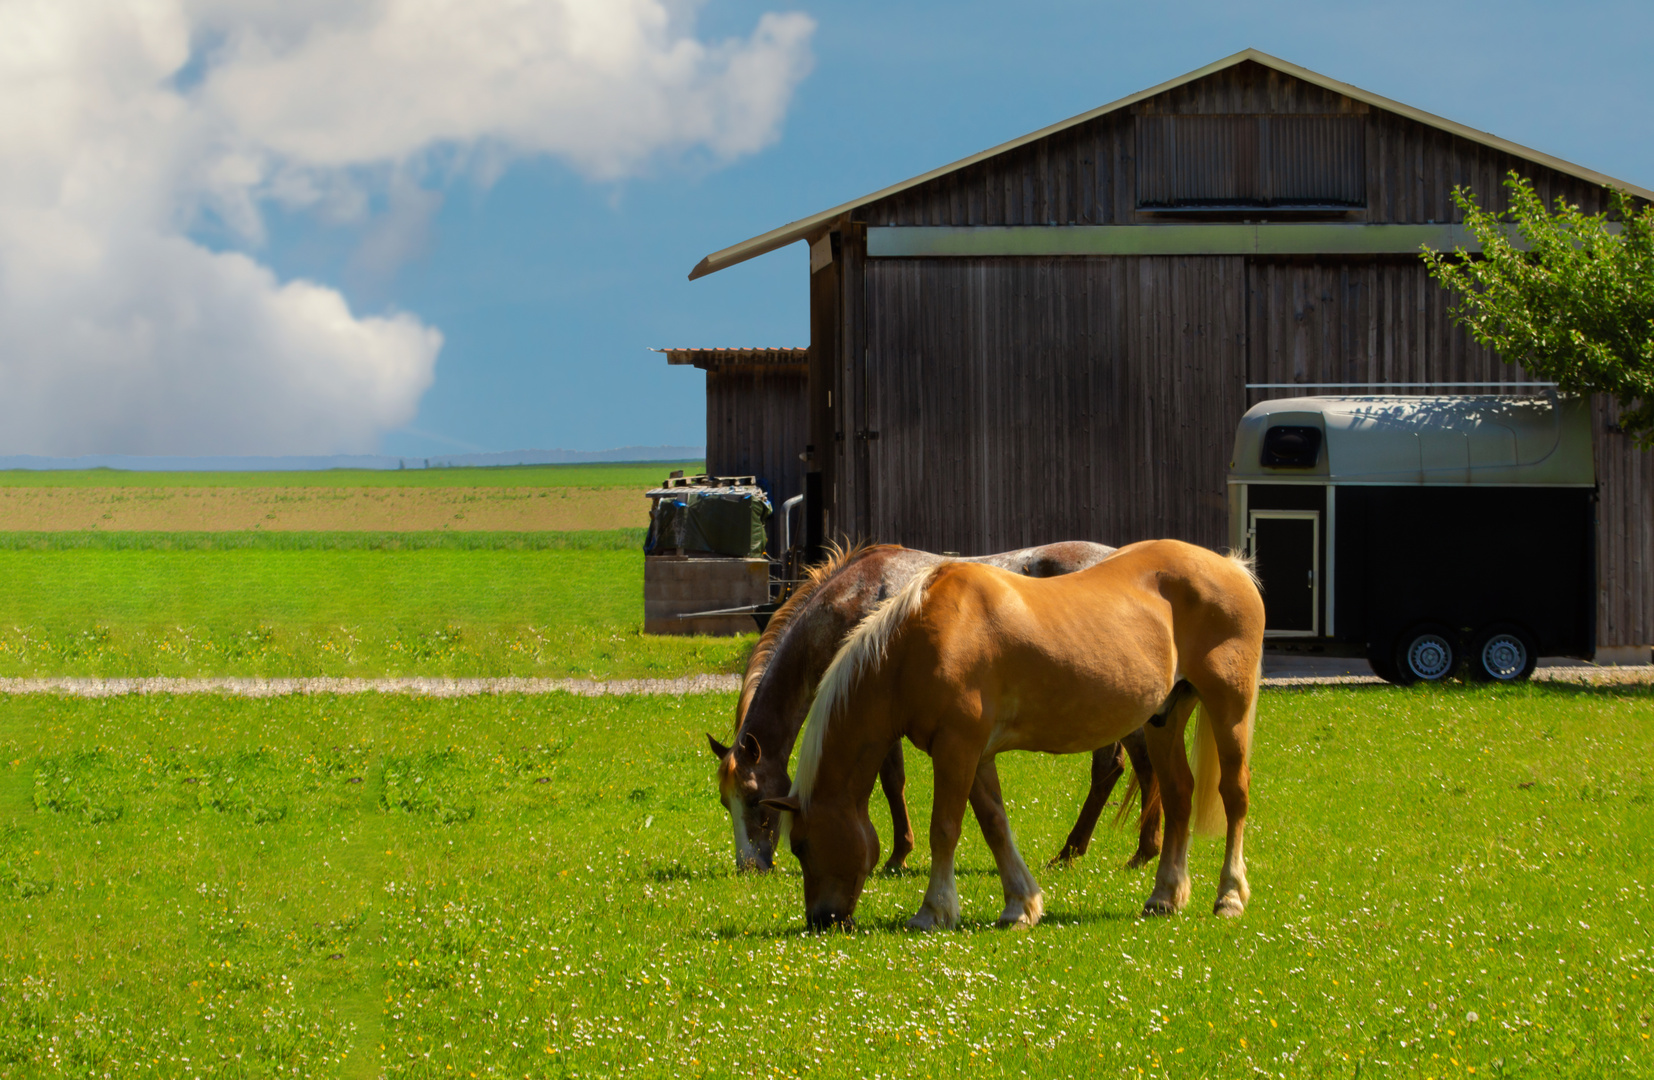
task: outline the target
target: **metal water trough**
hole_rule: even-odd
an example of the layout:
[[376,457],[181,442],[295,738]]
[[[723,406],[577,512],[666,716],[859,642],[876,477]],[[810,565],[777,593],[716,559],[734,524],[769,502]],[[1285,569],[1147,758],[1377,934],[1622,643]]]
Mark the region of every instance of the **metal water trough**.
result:
[[1380,677],[1398,683],[1444,679],[1464,667],[1472,677],[1505,681],[1527,678],[1540,655],[1591,658],[1595,647],[1597,588],[1595,557],[1596,499],[1589,403],[1548,394],[1522,397],[1477,395],[1309,397],[1266,401],[1249,410],[1238,425],[1229,477],[1230,543],[1256,556],[1267,608],[1267,645],[1273,650],[1367,659]]

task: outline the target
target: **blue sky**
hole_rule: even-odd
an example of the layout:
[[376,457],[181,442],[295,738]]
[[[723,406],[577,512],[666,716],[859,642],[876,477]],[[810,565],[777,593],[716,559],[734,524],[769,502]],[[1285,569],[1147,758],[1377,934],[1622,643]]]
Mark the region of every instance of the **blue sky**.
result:
[[789,55],[810,69],[794,89],[773,142],[758,151],[713,155],[695,146],[603,168],[558,145],[505,154],[503,168],[477,166],[477,151],[445,168],[440,151],[425,151],[419,169],[397,169],[304,141],[262,98],[302,82],[212,80],[212,57],[227,55],[234,30],[192,29],[186,81],[204,79],[220,109],[277,151],[360,178],[354,212],[330,211],[344,196],[269,197],[283,178],[264,174],[251,225],[239,222],[234,191],[192,216],[187,238],[216,253],[243,251],[283,283],[309,280],[342,294],[354,318],[383,317],[373,331],[400,335],[400,355],[437,357],[427,390],[414,362],[403,405],[387,404],[349,440],[328,439],[327,420],[249,442],[229,423],[180,441],[107,421],[94,437],[12,439],[0,452],[316,452],[364,448],[411,456],[538,447],[580,449],[703,441],[701,373],[668,367],[648,346],[807,345],[806,252],[800,244],[692,283],[686,273],[707,252],[1252,47],[1635,183],[1654,188],[1653,4],[1413,3],[1360,4],[1081,3],[1056,0],[801,4],[709,0],[693,10],[677,5],[681,32],[704,43],[749,38],[766,13],[803,12],[815,28]]
[[[720,169],[694,172],[659,166],[649,178],[590,185],[549,160],[514,167],[491,191],[450,191],[423,257],[398,272],[389,295],[441,328],[448,340],[415,424],[386,438],[386,451],[409,454],[551,445],[584,449],[631,444],[701,442],[705,435],[699,371],[667,368],[646,346],[807,345],[806,254],[799,244],[693,283],[685,275],[712,250],[1183,73],[1248,46],[1632,182],[1654,188],[1654,70],[1646,51],[1654,36],[1654,5],[1584,5],[1564,18],[1549,4],[1316,4],[842,3],[800,6],[817,20],[814,71],[802,85],[777,145]],[[713,2],[701,14],[702,36],[747,32],[761,5]],[[275,265],[329,277],[327,265],[288,263],[285,250]]]

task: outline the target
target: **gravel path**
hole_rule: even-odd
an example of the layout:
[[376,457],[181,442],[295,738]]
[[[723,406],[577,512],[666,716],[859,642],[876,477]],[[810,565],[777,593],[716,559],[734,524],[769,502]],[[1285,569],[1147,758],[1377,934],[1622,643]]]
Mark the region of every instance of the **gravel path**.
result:
[[[389,693],[448,698],[495,694],[537,694],[567,692],[582,696],[726,693],[739,690],[740,675],[699,675],[673,679],[627,679],[604,681],[572,679],[515,678],[382,678],[378,679],[318,678],[259,679],[247,678],[152,678],[108,679],[86,678],[0,679],[0,694],[34,694],[53,693],[76,697],[99,698],[135,694],[214,694],[258,698],[303,694]],[[1545,667],[1534,672],[1533,680],[1597,684],[1654,684],[1654,665],[1627,667]],[[1312,675],[1278,674],[1263,678],[1264,687],[1323,685],[1385,685],[1378,677],[1358,675]]]

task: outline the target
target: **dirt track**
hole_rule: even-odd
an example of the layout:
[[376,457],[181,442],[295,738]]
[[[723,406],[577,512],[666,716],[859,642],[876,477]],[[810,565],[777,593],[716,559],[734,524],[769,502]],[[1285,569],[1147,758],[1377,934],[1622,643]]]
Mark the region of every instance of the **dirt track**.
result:
[[458,530],[547,531],[590,530],[647,526],[647,501],[638,490],[619,489],[541,488],[225,488],[34,488],[0,488],[0,531],[240,531],[257,529],[292,531],[405,531]]

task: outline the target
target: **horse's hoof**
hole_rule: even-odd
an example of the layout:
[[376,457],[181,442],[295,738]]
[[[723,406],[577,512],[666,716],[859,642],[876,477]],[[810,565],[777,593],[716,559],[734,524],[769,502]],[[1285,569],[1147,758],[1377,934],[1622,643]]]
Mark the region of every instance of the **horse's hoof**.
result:
[[997,926],[1002,929],[1029,929],[1037,925],[1043,914],[1043,901],[1041,896],[1034,896],[1008,905],[997,921]]
[[1226,896],[1218,899],[1214,906],[1214,916],[1229,918],[1239,918],[1244,912],[1244,903],[1236,896]]
[[887,861],[882,868],[882,873],[886,876],[899,876],[906,872],[905,861],[905,855],[902,859],[894,858]]
[[1125,865],[1125,869],[1132,870],[1138,869],[1154,861],[1158,856],[1158,852],[1153,852],[1137,851],[1128,861]]
[[1169,900],[1151,898],[1145,904],[1141,914],[1145,918],[1165,916],[1171,916],[1178,913],[1178,908]]
[[1085,851],[1066,847],[1050,859],[1046,865],[1047,869],[1063,869],[1072,867],[1085,853]]
[[931,907],[922,907],[907,923],[908,929],[922,931],[951,929],[957,920],[957,914],[951,919],[937,913]]

